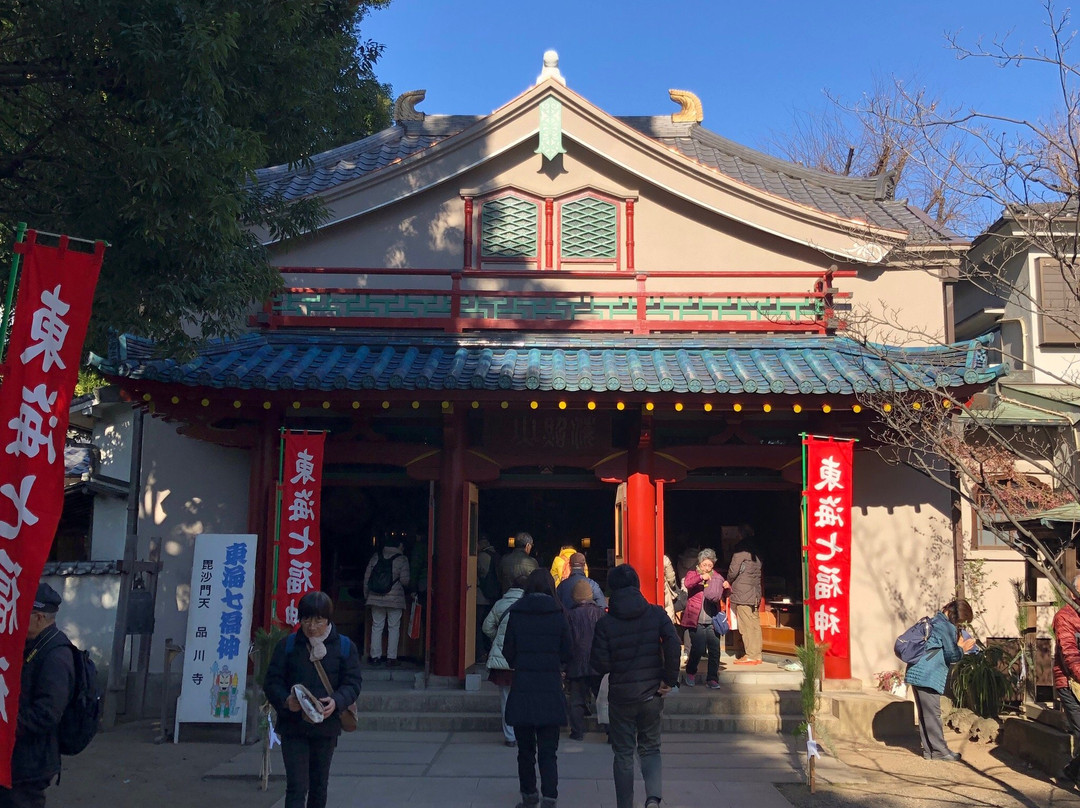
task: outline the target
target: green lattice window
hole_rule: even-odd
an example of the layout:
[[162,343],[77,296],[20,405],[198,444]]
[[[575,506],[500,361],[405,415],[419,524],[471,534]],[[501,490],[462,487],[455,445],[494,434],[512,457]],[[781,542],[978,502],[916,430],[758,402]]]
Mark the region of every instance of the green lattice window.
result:
[[560,247],[562,259],[615,259],[617,254],[617,211],[615,203],[591,197],[586,197],[564,203],[561,207],[561,238]]
[[538,253],[538,203],[514,196],[505,196],[483,203],[481,218],[481,254],[485,257],[513,259],[535,257]]

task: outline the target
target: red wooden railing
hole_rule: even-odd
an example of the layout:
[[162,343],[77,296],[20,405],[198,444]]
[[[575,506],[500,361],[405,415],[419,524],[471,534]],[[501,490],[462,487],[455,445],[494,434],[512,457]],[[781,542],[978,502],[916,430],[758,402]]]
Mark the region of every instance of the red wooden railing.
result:
[[[834,286],[835,278],[856,276],[854,270],[756,272],[752,271],[641,271],[485,269],[462,270],[280,266],[281,274],[311,276],[407,276],[428,279],[444,278],[449,282],[436,288],[389,286],[340,287],[300,286],[286,287],[278,298],[269,301],[253,323],[271,328],[304,327],[427,329],[458,333],[468,330],[501,329],[585,331],[627,331],[635,333],[702,331],[773,331],[827,333],[847,326],[837,315],[837,301],[851,298],[851,293],[838,291]],[[406,316],[293,314],[283,310],[282,300],[295,295],[326,296],[427,298],[443,301],[439,308],[449,309],[446,316],[415,314]],[[625,316],[611,319],[556,317],[475,317],[462,315],[462,299],[483,298],[510,300],[626,301]],[[715,289],[716,280],[773,280],[778,278],[813,280],[809,291],[765,291],[754,289]],[[470,283],[486,280],[527,281],[542,285],[545,281],[581,281],[577,289],[473,289]],[[705,301],[728,300],[760,301],[732,312],[732,319],[694,319],[694,301],[698,301],[701,316],[716,316],[716,309],[705,306]],[[697,291],[665,288],[660,284],[677,279],[694,279],[709,282]],[[591,281],[631,281],[634,289],[592,291],[587,284]],[[791,308],[781,309],[782,301],[803,300],[813,317],[790,319]],[[659,311],[666,299],[681,301],[673,309],[688,319],[670,319],[673,310]],[[740,319],[751,311],[761,319]]]

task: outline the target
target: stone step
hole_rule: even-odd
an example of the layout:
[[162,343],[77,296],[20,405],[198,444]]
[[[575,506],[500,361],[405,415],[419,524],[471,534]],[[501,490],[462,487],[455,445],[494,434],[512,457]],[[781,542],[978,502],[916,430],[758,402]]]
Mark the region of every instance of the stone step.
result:
[[[454,732],[472,731],[487,732],[501,732],[501,721],[497,712],[466,712],[456,713],[437,712],[433,713],[360,713],[358,728],[367,732],[401,731]],[[802,715],[688,714],[664,714],[663,731],[670,733],[710,733],[793,734],[802,722]],[[600,732],[595,717],[586,720],[586,732]],[[836,720],[830,717],[820,720],[823,727]]]

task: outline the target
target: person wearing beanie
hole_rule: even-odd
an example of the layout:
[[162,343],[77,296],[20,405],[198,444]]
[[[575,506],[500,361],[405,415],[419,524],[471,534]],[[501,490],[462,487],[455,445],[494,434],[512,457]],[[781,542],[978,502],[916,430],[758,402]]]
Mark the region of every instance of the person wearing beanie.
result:
[[597,582],[588,577],[586,557],[583,553],[576,552],[568,557],[569,573],[557,587],[556,594],[564,609],[570,611],[574,606],[574,588],[580,581],[589,584],[592,599],[600,609],[606,609],[607,601],[602,590]]
[[[676,686],[679,672],[680,646],[673,626],[662,607],[647,602],[640,589],[640,580],[632,565],[622,564],[611,570],[607,582],[612,593],[609,611],[596,625],[591,655],[591,666],[599,673],[609,675],[609,731],[613,752],[613,770],[617,808],[631,808],[634,804],[634,757],[637,750],[646,794],[645,808],[659,808],[662,798],[661,730],[664,696]],[[656,649],[645,654],[641,649]]]
[[571,583],[572,605],[567,611],[567,619],[570,629],[572,653],[566,674],[569,712],[570,740],[584,740],[584,722],[589,699],[596,700],[602,677],[591,665],[591,651],[596,623],[603,617],[604,611],[596,602],[591,584],[596,584],[582,575],[574,582],[566,581],[559,588]]
[[10,789],[0,787],[0,805],[25,806],[45,806],[45,790],[60,771],[59,724],[64,711],[72,696],[75,684],[75,659],[70,641],[56,625],[56,617],[63,598],[47,583],[40,583],[35,594],[27,628],[13,751],[11,761],[12,785]]

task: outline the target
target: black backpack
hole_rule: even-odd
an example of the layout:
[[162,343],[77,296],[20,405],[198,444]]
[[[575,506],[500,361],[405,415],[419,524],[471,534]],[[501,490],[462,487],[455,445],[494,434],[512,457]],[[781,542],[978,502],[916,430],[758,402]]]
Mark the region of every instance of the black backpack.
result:
[[487,600],[493,603],[501,597],[502,591],[499,581],[497,568],[498,560],[493,550],[489,548],[480,552],[488,554],[490,560],[486,574],[480,580],[478,584],[480,591]]
[[400,553],[388,558],[383,556],[379,557],[371,573],[368,583],[369,592],[380,595],[388,594],[396,581],[393,570],[393,563],[396,558],[403,557]]
[[99,729],[102,712],[102,697],[97,685],[97,670],[87,651],[80,650],[69,643],[74,659],[74,670],[75,674],[73,694],[61,717],[58,729],[59,749],[62,755],[76,755],[85,749]]

